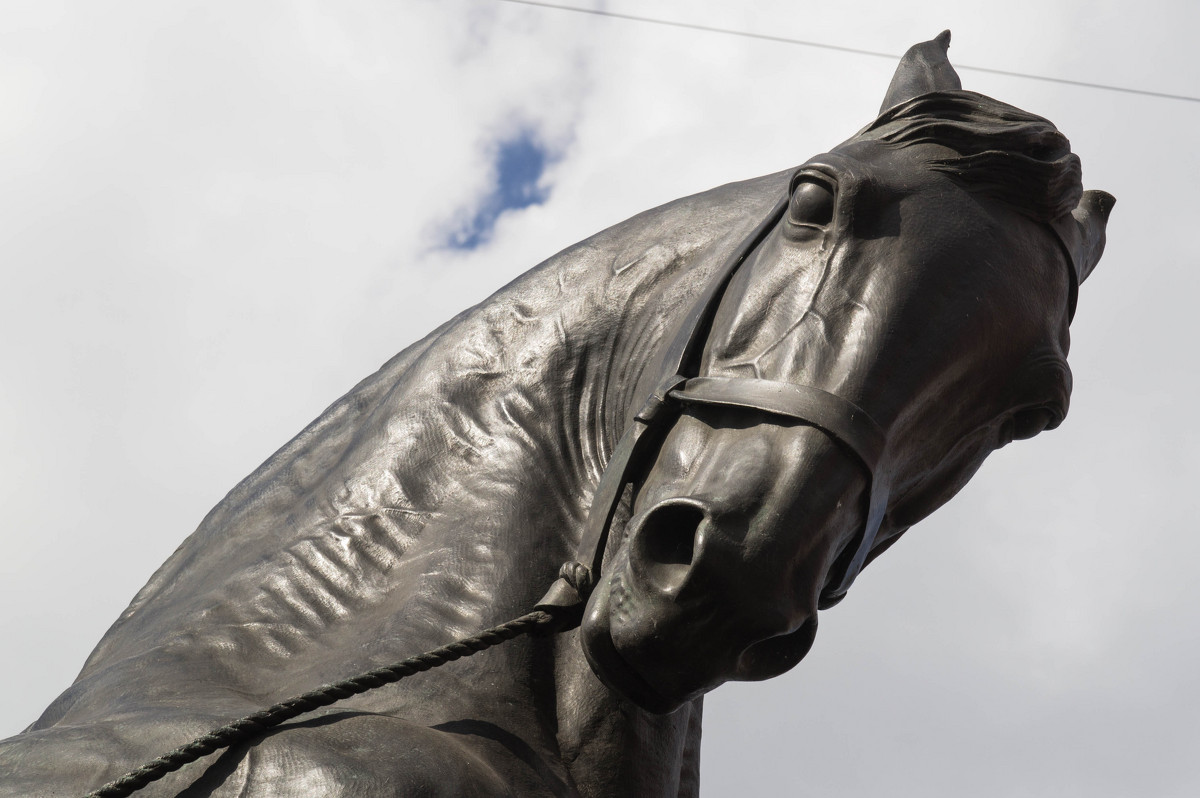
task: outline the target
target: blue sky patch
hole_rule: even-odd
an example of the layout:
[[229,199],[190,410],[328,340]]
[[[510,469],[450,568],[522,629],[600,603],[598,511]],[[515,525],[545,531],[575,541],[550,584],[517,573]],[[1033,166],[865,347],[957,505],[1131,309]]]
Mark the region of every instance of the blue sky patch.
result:
[[496,148],[494,159],[494,182],[489,193],[480,203],[473,217],[460,228],[449,235],[446,244],[453,249],[472,250],[489,239],[499,216],[506,211],[522,209],[543,203],[549,196],[549,189],[538,184],[550,159],[546,146],[536,139],[532,131],[524,130],[513,137],[500,142]]

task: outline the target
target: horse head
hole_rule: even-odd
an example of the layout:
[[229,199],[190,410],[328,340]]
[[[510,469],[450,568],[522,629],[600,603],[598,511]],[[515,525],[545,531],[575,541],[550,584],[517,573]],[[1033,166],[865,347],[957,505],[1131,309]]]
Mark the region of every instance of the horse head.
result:
[[900,65],[877,119],[849,140],[797,169],[775,215],[765,222],[707,308],[694,310],[700,344],[680,359],[683,377],[664,388],[678,412],[654,437],[654,447],[637,468],[632,512],[623,537],[610,545],[581,625],[585,654],[602,681],[647,709],[668,711],[728,680],[766,679],[794,667],[812,645],[819,611],[839,601],[860,569],[963,487],[993,450],[1060,425],[1068,409],[1072,378],[1066,359],[1078,285],[1100,258],[1111,196],[1081,189],[1079,160],[1051,122],[962,88],[946,56],[949,33],[909,50]]

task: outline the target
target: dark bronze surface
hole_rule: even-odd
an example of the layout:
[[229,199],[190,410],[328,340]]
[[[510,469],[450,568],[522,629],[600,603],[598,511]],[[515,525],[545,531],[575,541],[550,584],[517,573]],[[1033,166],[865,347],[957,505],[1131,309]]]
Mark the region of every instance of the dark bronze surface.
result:
[[814,641],[818,607],[835,603],[863,566],[961,488],[993,449],[1061,423],[1072,387],[1066,357],[1077,288],[1099,259],[1111,196],[1080,189],[1078,160],[1050,122],[960,88],[943,36],[909,50],[892,83],[879,118],[848,141],[794,170],[717,188],[643,213],[562,252],[400,354],[353,389],[228,495],[152,578],[93,651],[77,680],[26,733],[0,743],[0,795],[79,795],[212,727],[303,690],[416,653],[526,612],[553,581],[561,562],[595,553],[600,572],[579,633],[512,642],[394,688],[368,693],[272,731],[262,741],[195,764],[144,791],[154,796],[696,795],[702,694],[730,679],[767,679],[796,665]]

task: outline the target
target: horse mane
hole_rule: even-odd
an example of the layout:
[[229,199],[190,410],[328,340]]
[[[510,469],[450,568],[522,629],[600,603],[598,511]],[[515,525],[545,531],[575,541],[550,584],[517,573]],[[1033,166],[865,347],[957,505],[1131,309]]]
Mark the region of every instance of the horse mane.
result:
[[956,151],[959,157],[935,159],[929,162],[930,169],[946,173],[970,191],[998,198],[1038,222],[1049,222],[1073,211],[1083,194],[1080,159],[1071,152],[1070,142],[1049,120],[970,90],[929,92],[890,108],[849,141],[876,140],[897,148],[922,143],[935,143]]

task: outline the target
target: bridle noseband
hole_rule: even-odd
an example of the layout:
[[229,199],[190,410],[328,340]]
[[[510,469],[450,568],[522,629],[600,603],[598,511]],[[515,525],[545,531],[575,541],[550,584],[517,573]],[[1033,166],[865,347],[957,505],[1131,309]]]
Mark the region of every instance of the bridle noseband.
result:
[[821,608],[831,606],[843,597],[866,562],[886,512],[890,490],[887,478],[877,468],[886,445],[886,432],[863,410],[848,400],[817,387],[755,378],[685,376],[696,367],[711,325],[733,275],[782,218],[791,197],[786,195],[719,269],[679,327],[668,348],[664,365],[668,372],[630,422],[613,453],[596,489],[575,561],[564,565],[559,578],[536,607],[559,612],[569,608],[582,616],[583,606],[600,575],[605,547],[614,516],[627,484],[633,480],[635,470],[655,455],[650,441],[661,441],[661,435],[646,435],[651,430],[666,430],[686,405],[717,406],[748,409],[806,423],[819,429],[852,451],[864,467],[869,483],[867,517],[852,554],[838,557],[839,575],[826,585],[820,600]]

